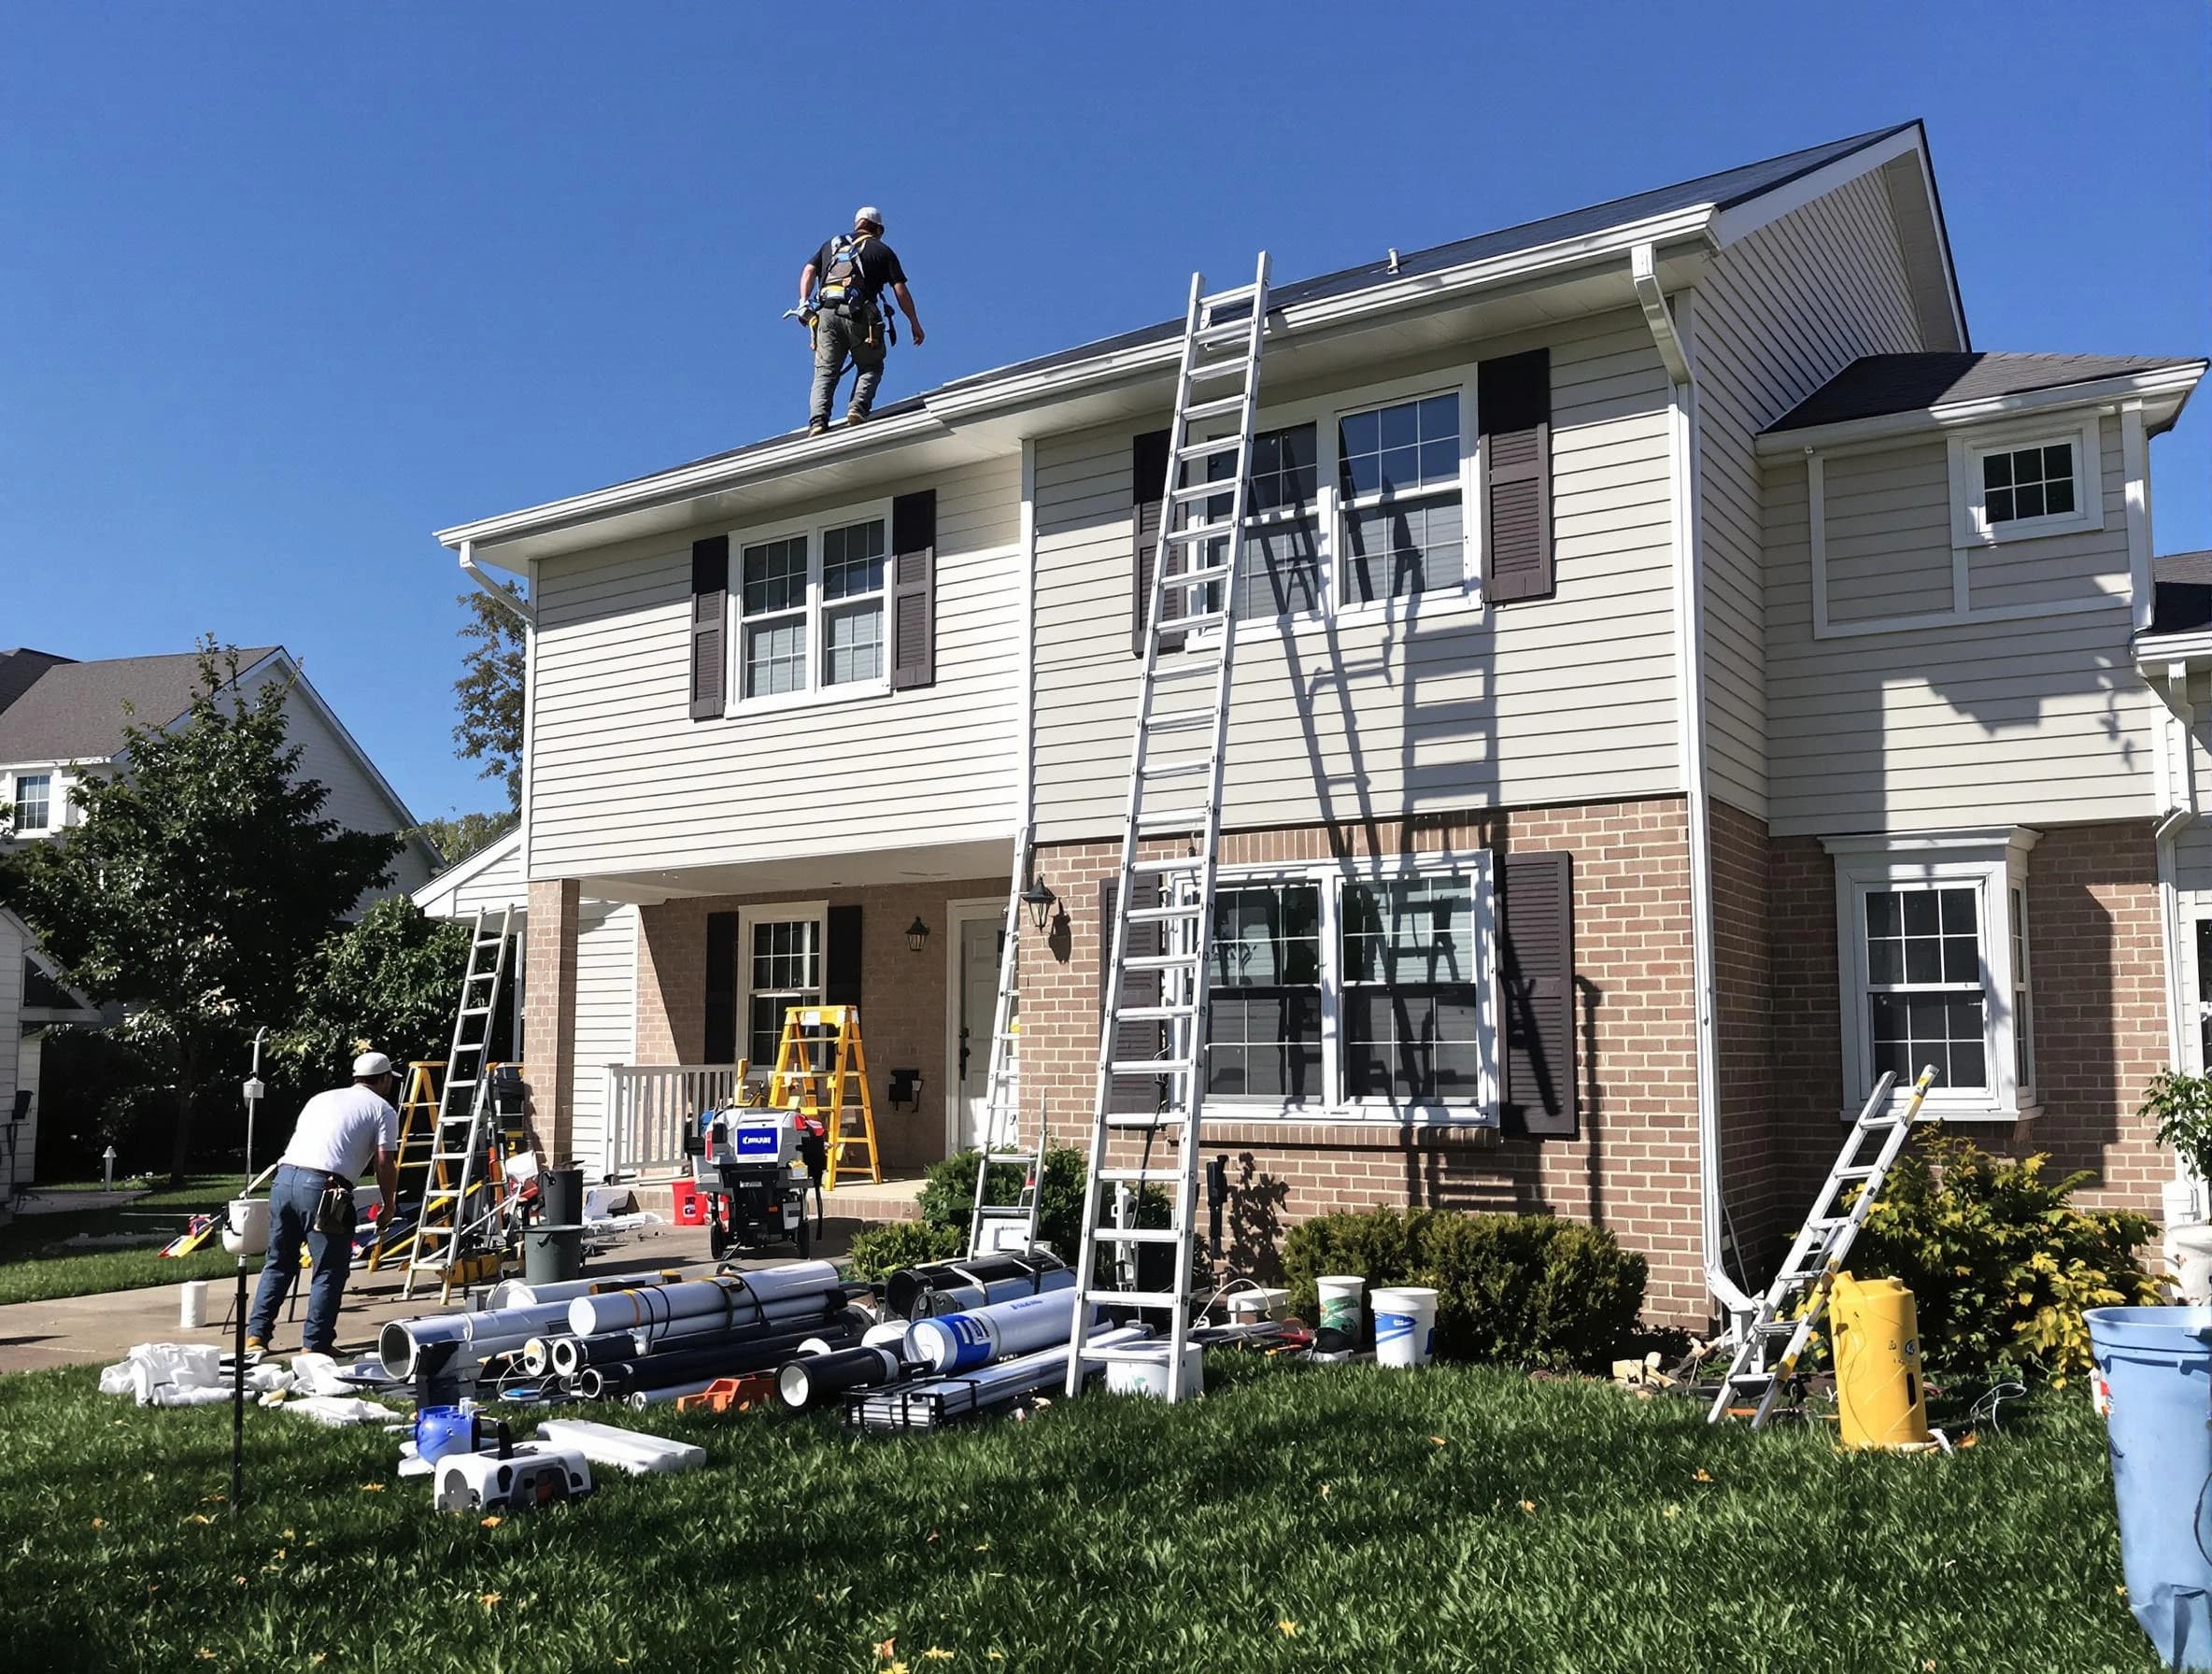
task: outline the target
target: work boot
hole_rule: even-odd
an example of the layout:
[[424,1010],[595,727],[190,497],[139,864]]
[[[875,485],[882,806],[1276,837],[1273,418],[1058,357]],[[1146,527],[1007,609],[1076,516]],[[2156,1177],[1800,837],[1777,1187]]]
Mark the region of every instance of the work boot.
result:
[[850,408],[845,415],[844,423],[848,427],[865,422],[870,415],[865,409]]
[[249,1336],[245,1341],[245,1363],[249,1367],[259,1366],[267,1353],[265,1341],[258,1338]]
[[807,433],[809,438],[819,436],[827,433],[830,427],[826,420],[811,420],[808,427]]

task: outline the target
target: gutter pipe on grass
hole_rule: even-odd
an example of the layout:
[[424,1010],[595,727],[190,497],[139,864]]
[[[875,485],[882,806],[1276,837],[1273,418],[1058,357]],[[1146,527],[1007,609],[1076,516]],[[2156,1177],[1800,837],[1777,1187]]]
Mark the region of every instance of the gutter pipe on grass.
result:
[[1718,1093],[1710,816],[1707,788],[1702,585],[1699,546],[1699,472],[1696,383],[1694,365],[1656,273],[1655,246],[1643,242],[1629,254],[1635,291],[1668,376],[1672,541],[1675,560],[1676,669],[1691,898],[1701,1223],[1700,1246],[1706,1287],[1736,1323],[1758,1305],[1725,1270]]

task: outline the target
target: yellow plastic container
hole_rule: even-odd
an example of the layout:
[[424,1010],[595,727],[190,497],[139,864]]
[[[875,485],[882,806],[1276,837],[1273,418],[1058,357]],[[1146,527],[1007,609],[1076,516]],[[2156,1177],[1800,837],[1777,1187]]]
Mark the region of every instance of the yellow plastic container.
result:
[[1926,1419],[1915,1301],[1909,1289],[1893,1278],[1858,1282],[1848,1273],[1837,1275],[1830,1299],[1842,1445],[1861,1449],[1920,1449],[1933,1444]]

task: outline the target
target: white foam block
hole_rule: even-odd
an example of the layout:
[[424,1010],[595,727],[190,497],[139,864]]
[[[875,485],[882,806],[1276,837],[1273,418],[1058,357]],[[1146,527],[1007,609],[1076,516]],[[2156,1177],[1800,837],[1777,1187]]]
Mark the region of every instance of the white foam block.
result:
[[556,1448],[580,1453],[590,1462],[617,1468],[631,1474],[678,1472],[702,1468],[707,1459],[703,1448],[637,1431],[592,1421],[557,1419],[541,1422],[538,1439]]

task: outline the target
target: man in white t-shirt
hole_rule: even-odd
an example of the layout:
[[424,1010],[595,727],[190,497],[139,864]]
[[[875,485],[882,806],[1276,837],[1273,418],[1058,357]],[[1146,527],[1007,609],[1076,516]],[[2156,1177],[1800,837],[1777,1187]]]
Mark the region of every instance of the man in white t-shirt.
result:
[[247,1351],[250,1358],[264,1354],[276,1319],[297,1272],[303,1241],[310,1251],[314,1270],[303,1344],[306,1352],[331,1354],[335,1348],[337,1317],[349,1269],[355,1227],[352,1194],[357,1180],[373,1166],[383,1196],[382,1227],[397,1199],[396,1164],[400,1118],[390,1099],[398,1079],[387,1056],[370,1051],[354,1059],[352,1085],[317,1094],[304,1107],[271,1186],[268,1256],[248,1324]]

